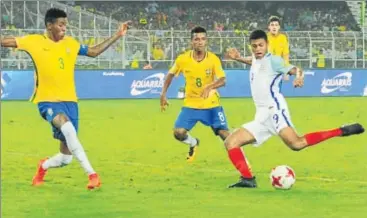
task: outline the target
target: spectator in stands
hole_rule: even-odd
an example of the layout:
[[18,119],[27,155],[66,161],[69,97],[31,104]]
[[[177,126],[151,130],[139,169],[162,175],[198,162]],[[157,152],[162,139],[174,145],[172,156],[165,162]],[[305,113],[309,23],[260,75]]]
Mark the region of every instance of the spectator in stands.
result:
[[146,61],[143,68],[144,69],[146,70],[153,69],[149,61]]
[[165,59],[165,55],[164,51],[159,44],[155,44],[153,47],[153,49],[152,53],[153,59],[155,62],[153,63],[153,67],[156,68],[160,68],[160,65],[161,67],[163,62],[160,61],[163,61]]
[[[254,28],[267,29],[267,18],[271,15],[278,15],[282,22],[281,28],[286,31],[307,31],[311,30],[320,31],[343,31],[360,30],[348,7],[347,2],[311,2],[307,5],[296,2],[284,2],[280,4],[276,2],[232,2],[228,4],[224,2],[171,2],[167,1],[161,2],[91,2],[75,1],[74,8],[67,8],[73,12],[68,21],[73,27],[72,34],[81,36],[81,40],[86,40],[86,44],[93,44],[108,34],[110,15],[114,21],[134,18],[134,29],[153,30],[155,32],[143,31],[132,35],[141,41],[146,40],[150,47],[153,42],[161,47],[164,52],[151,50],[151,55],[141,53],[139,57],[133,56],[139,48],[117,48],[112,52],[106,53],[102,58],[109,56],[113,57],[99,62],[94,61],[93,65],[98,66],[103,62],[112,60],[118,62],[124,51],[125,55],[124,65],[128,66],[134,63],[133,67],[144,67],[143,63],[139,64],[139,61],[144,60],[151,56],[152,64],[161,63],[175,58],[179,54],[187,49],[188,41],[183,34],[177,33],[177,31],[191,29],[197,25],[205,26],[209,30],[218,32],[210,33],[211,48],[214,52],[224,54],[228,47],[237,47],[246,55],[251,51],[245,47],[243,38]],[[31,28],[33,24],[31,18],[23,12],[37,13],[36,4],[25,4],[27,8],[23,8],[23,4],[18,3],[19,7],[13,7],[12,16],[7,11],[2,11],[2,31],[8,24],[8,29]],[[310,54],[310,35],[294,35],[290,37],[291,58],[300,60],[300,63],[310,66],[308,60],[312,55],[314,64],[320,47],[315,46],[316,51]],[[355,45],[347,45],[346,41],[350,39],[354,42],[353,35],[348,39],[343,38],[346,34],[338,35],[335,41],[335,48],[333,52],[331,44],[324,46],[324,53],[326,60],[349,58],[354,57],[350,48],[355,49]],[[358,57],[366,55],[362,47],[361,51],[357,50]],[[2,57],[7,52],[4,58],[8,58],[11,52],[2,50]],[[318,35],[317,38],[328,40],[331,36]],[[239,66],[237,62],[233,64],[228,63],[226,67]],[[171,30],[175,31],[171,41]],[[31,60],[27,59],[27,63],[31,67]],[[4,6],[11,1],[3,1]],[[51,3],[41,3],[44,6]],[[330,62],[326,61],[327,67]],[[78,23],[81,17],[82,22]],[[97,17],[93,15],[103,15]],[[230,33],[226,31],[235,31]]]
[[320,48],[319,52],[316,63],[317,63],[317,68],[325,68],[325,56],[322,48],[321,50]]

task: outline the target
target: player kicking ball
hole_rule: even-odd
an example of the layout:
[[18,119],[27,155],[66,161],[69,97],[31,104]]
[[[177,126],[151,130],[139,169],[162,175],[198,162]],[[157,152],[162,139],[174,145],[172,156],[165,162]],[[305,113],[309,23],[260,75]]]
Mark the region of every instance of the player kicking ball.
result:
[[59,9],[51,8],[46,13],[45,18],[46,34],[38,34],[28,35],[21,37],[6,37],[1,40],[1,46],[16,48],[27,52],[31,57],[35,66],[36,85],[32,100],[38,107],[40,115],[51,124],[53,132],[54,138],[60,140],[60,152],[53,157],[44,159],[39,162],[37,171],[32,181],[32,185],[38,186],[44,183],[44,177],[48,169],[65,166],[71,163],[73,155],[80,163],[82,167],[88,175],[89,181],[86,188],[93,189],[102,185],[98,175],[92,167],[77,135],[79,114],[74,79],[74,68],[78,55],[93,57],[98,56],[117,40],[126,34],[129,22],[123,23],[117,33],[100,44],[90,47],[81,44],[71,37],[65,35],[67,23],[67,16],[65,12]]
[[241,175],[240,181],[228,187],[231,188],[253,188],[257,187],[255,177],[252,173],[241,147],[248,144],[259,146],[266,141],[273,135],[278,135],[289,148],[295,151],[299,151],[313,145],[334,137],[342,137],[364,133],[364,128],[359,124],[355,124],[343,126],[332,130],[309,133],[303,136],[299,136],[296,132],[291,120],[287,104],[283,95],[281,94],[279,86],[283,74],[296,75],[293,83],[295,87],[302,87],[304,82],[304,76],[302,70],[292,65],[287,65],[281,57],[268,53],[268,41],[266,33],[261,30],[256,30],[250,34],[250,40],[253,56],[250,58],[242,58],[236,49],[230,49],[229,56],[233,59],[251,65],[250,74],[250,82],[252,97],[256,107],[256,112],[254,120],[245,124],[240,128],[233,132],[225,141],[225,145],[230,159]]
[[199,139],[192,137],[188,132],[199,122],[211,127],[215,134],[220,136],[223,141],[229,135],[226,118],[224,111],[219,102],[219,94],[216,89],[225,85],[225,74],[222,68],[219,58],[214,54],[206,50],[207,42],[207,37],[206,30],[201,27],[196,27],[191,32],[191,43],[193,50],[187,52],[178,56],[173,67],[169,71],[165,80],[160,99],[161,110],[164,111],[168,105],[166,94],[174,76],[178,76],[182,72],[185,79],[185,96],[182,109],[175,123],[174,130],[174,137],[179,141],[189,145],[189,152],[186,160],[190,162],[195,158],[196,149],[199,144]]

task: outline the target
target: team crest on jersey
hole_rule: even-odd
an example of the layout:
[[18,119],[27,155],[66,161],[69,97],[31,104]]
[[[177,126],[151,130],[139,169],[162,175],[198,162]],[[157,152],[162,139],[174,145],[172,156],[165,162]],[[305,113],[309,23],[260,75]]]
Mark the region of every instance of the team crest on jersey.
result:
[[206,71],[206,75],[209,76],[212,74],[212,70],[211,69],[207,69]]
[[70,48],[66,48],[66,53],[69,54],[70,54]]

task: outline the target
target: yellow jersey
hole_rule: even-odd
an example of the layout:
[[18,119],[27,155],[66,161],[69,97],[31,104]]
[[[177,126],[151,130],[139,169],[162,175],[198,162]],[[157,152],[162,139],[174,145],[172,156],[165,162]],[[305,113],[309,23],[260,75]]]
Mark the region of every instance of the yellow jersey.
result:
[[269,52],[274,55],[282,57],[289,54],[289,45],[288,40],[285,34],[279,33],[279,34],[275,36],[268,32],[267,35],[269,44],[268,49]]
[[74,77],[74,69],[78,54],[83,47],[76,40],[71,37],[65,36],[62,40],[55,42],[50,39],[45,35],[37,34],[20,37],[16,37],[17,48],[26,52],[30,55],[34,63],[35,69],[35,88],[31,99],[34,103],[43,102],[61,102],[66,101],[77,102],[77,98]]
[[217,79],[225,77],[225,73],[222,67],[220,59],[214,54],[210,52],[207,52],[205,57],[201,62],[196,61],[193,57],[193,51],[188,51],[178,56],[175,63],[168,72],[177,76],[182,73],[185,79],[185,90],[184,107],[199,109],[207,109],[216,107],[220,105],[219,100],[220,96],[216,89],[212,91],[207,99],[202,98],[201,95],[203,91],[206,86],[212,83]]
[[325,66],[325,55],[323,54],[319,54],[317,60],[317,67],[320,68],[324,68]]

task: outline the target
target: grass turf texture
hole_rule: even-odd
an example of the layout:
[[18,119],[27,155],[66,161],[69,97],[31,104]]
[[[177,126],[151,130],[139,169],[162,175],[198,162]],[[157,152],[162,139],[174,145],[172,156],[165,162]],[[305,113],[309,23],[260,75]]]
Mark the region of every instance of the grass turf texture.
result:
[[[174,140],[171,130],[181,107],[181,101],[171,99],[171,105],[165,113],[159,112],[159,100],[94,100],[80,102],[80,139],[95,170],[100,174],[103,184],[100,190],[86,191],[87,177],[75,159],[70,166],[59,169],[49,169],[44,186],[35,188],[30,185],[39,159],[56,154],[58,150],[58,142],[52,138],[51,128],[39,115],[36,106],[28,102],[11,101],[2,103],[1,141],[2,177],[2,217],[9,218],[57,218],[76,217],[80,218],[101,217],[117,218],[122,217],[190,217],[203,218],[222,217],[241,218],[245,216],[254,218],[267,217],[337,217],[364,217],[367,212],[367,155],[366,134],[343,138],[336,138],[299,152],[291,151],[275,136],[259,148],[246,146],[245,152],[257,177],[259,189],[227,189],[226,187],[238,180],[239,175],[231,164],[221,141],[213,135],[211,129],[199,124],[192,130],[192,135],[202,140],[195,161],[189,164],[185,160],[188,147]],[[288,100],[293,122],[300,134],[337,127],[345,123],[360,122],[367,127],[366,98],[293,98]],[[255,110],[251,99],[223,99],[222,101],[230,127],[235,128],[253,119]],[[273,189],[270,184],[269,175],[271,168],[283,164],[290,165],[295,171],[297,180],[295,185],[291,190],[283,191]]]

